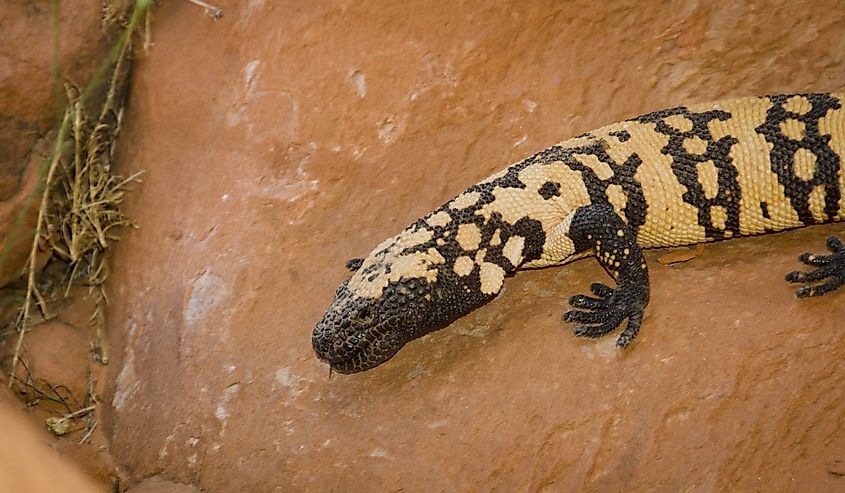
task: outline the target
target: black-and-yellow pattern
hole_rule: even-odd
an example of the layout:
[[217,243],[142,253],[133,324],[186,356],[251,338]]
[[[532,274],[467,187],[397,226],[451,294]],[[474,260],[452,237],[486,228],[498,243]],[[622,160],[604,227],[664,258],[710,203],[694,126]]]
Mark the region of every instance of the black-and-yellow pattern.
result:
[[[330,307],[315,329],[312,338],[315,352],[338,371],[346,373],[369,369],[392,357],[406,342],[444,326],[497,295],[506,277],[521,268],[558,265],[593,254],[618,283],[616,288],[595,284],[592,296],[574,296],[564,319],[577,323],[575,334],[593,338],[610,332],[629,320],[616,344],[623,348],[636,336],[648,298],[648,272],[640,248],[676,246],[784,230],[795,227],[842,220],[845,215],[845,178],[841,157],[845,155],[845,112],[842,94],[803,94],[738,99],[664,110],[614,124],[554,145],[482,181],[383,243],[365,258],[349,261],[352,276],[340,286]],[[808,273],[792,273],[786,280],[808,284],[798,291],[801,296],[826,293],[845,282],[845,253],[840,242],[829,241],[832,256],[802,256],[801,261],[817,269]]]

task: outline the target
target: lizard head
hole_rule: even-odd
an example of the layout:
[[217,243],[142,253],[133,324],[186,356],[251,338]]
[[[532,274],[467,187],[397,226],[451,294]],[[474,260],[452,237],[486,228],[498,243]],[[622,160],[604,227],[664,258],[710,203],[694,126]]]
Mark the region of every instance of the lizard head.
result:
[[312,345],[318,357],[329,363],[332,369],[341,373],[354,373],[372,368],[388,360],[408,342],[433,330],[435,285],[439,267],[446,261],[436,249],[427,244],[432,232],[413,226],[401,234],[382,243],[363,261],[352,276],[340,285],[330,306],[316,326],[312,335]]
[[312,335],[312,345],[318,357],[329,363],[332,369],[340,373],[354,373],[370,369],[388,360],[408,342],[424,334],[430,308],[430,288],[424,280],[408,279],[389,284],[380,298],[369,298],[358,296],[349,288],[349,280],[345,281],[336,291],[332,304],[317,324]]

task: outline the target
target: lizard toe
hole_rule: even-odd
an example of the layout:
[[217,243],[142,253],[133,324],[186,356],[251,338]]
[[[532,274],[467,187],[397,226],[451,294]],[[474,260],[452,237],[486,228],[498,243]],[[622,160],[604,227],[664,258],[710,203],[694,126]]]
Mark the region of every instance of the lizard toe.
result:
[[596,283],[591,287],[591,291],[600,297],[596,298],[584,295],[575,295],[570,300],[570,305],[574,308],[581,308],[567,311],[564,315],[564,321],[578,323],[573,329],[574,336],[589,338],[597,338],[610,333],[619,328],[627,318],[628,323],[617,341],[616,346],[620,348],[626,347],[637,335],[642,322],[644,307],[641,303],[636,302],[637,298],[632,296],[623,289],[618,288],[614,289],[602,284]]
[[351,272],[355,272],[360,269],[364,262],[364,258],[354,258],[347,261],[344,267]]
[[793,271],[787,274],[785,280],[791,283],[800,283],[805,285],[796,290],[796,296],[800,298],[823,295],[839,288],[845,283],[845,244],[836,237],[831,236],[827,240],[827,247],[832,253],[828,255],[817,255],[809,253],[803,253],[798,260],[814,269],[807,271]]

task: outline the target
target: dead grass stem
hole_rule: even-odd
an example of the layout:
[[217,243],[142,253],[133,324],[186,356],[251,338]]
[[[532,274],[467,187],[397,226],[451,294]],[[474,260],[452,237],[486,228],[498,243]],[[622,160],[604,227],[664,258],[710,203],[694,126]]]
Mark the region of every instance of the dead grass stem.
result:
[[[111,165],[116,141],[120,130],[129,71],[133,34],[147,14],[151,0],[114,2],[111,10],[104,10],[104,19],[119,19],[121,9],[131,9],[131,15],[108,58],[80,93],[71,84],[65,83],[68,104],[59,123],[40,193],[35,230],[25,268],[26,291],[16,324],[17,332],[9,381],[10,386],[15,384],[26,331],[37,322],[33,315],[33,306],[39,306],[43,320],[50,318],[47,303],[36,282],[39,253],[45,251],[69,266],[63,295],[67,296],[72,285],[79,284],[87,285],[97,301],[90,320],[97,330],[96,339],[92,345],[92,355],[105,365],[109,360],[104,341],[106,295],[103,287],[108,274],[106,261],[110,243],[117,240],[120,229],[134,224],[119,210],[125,192],[132,183],[139,181],[140,172],[124,177],[113,174]],[[100,105],[97,100],[98,93],[102,95]]]

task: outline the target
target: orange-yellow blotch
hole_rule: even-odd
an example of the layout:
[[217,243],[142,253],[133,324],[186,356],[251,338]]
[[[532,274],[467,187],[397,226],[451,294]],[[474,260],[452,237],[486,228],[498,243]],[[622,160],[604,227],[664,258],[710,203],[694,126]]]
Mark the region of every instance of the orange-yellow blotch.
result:
[[522,260],[523,256],[523,251],[525,240],[525,238],[518,236],[511,236],[508,240],[503,248],[503,254],[514,266],[518,266]]
[[681,132],[690,132],[693,128],[693,122],[683,115],[673,115],[664,119],[664,122],[671,127]]
[[454,266],[455,273],[462,277],[469,275],[472,271],[475,264],[472,259],[466,256],[461,256],[456,259]]
[[599,179],[603,181],[611,178],[614,174],[609,165],[599,160],[595,155],[589,154],[575,154],[573,157],[584,165],[593,170],[593,171]]
[[809,196],[808,204],[812,215],[816,222],[824,222],[827,218],[824,210],[825,200],[825,192],[824,185],[819,185],[813,189]]
[[703,155],[706,151],[708,146],[706,141],[697,136],[693,136],[684,140],[683,145],[685,150],[689,153],[695,155]]
[[815,175],[816,171],[817,161],[816,155],[807,149],[801,148],[795,152],[794,161],[794,172],[795,176],[804,181],[811,181]]
[[607,187],[606,192],[610,203],[617,213],[621,213],[627,204],[627,197],[621,185],[616,184],[612,184]]
[[715,205],[710,208],[711,221],[713,226],[721,230],[725,230],[727,218],[728,217],[727,212],[725,208],[721,206],[715,206]]
[[712,200],[714,198],[718,195],[719,188],[718,177],[718,171],[712,160],[707,160],[709,161],[696,163],[696,169],[698,174],[699,182],[703,189],[705,197]]
[[812,105],[806,97],[798,95],[790,98],[785,102],[783,106],[785,110],[791,112],[795,113],[799,115],[803,115],[807,113],[812,109]]
[[489,243],[490,246],[497,246],[501,244],[501,231],[500,229],[496,229]]
[[426,220],[427,223],[432,226],[442,227],[448,225],[452,220],[451,216],[445,211],[440,211],[428,217]]
[[475,259],[475,263],[479,265],[484,261],[486,256],[487,250],[485,249],[480,249],[476,252]]
[[806,135],[806,127],[804,123],[798,120],[793,119],[789,119],[780,123],[780,129],[782,133],[791,139],[798,141],[802,140]]
[[466,192],[460,195],[453,200],[449,205],[454,209],[464,209],[472,206],[478,203],[481,196],[479,192],[472,191],[474,192]]
[[481,232],[478,226],[470,223],[471,224],[460,224],[456,235],[456,239],[461,248],[467,251],[475,250],[479,247],[481,240]]
[[495,264],[488,262],[482,262],[480,268],[480,276],[481,292],[485,294],[495,294],[500,290],[504,282],[505,272],[502,268]]

